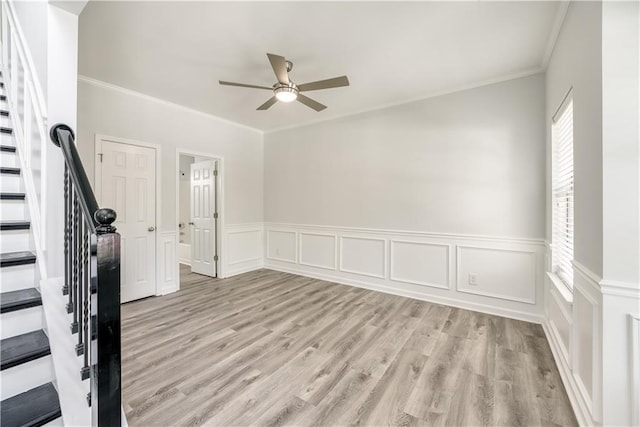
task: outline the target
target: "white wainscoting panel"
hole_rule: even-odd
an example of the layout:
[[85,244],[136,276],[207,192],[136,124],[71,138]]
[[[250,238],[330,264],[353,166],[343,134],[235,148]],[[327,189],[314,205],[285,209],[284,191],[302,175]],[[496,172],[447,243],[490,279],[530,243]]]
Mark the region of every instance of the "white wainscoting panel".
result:
[[412,241],[390,240],[390,279],[394,281],[447,289],[451,288],[450,281],[450,249],[451,245],[447,244],[441,244],[427,243]]
[[263,267],[263,227],[262,223],[243,223],[239,224],[229,224],[225,226],[225,243],[224,250],[227,254],[223,254],[222,259],[225,260],[224,277],[229,277],[246,272],[258,269]]
[[191,266],[191,246],[190,244],[182,243],[178,243],[178,259],[179,263]]
[[[486,247],[457,245],[457,291],[490,297],[532,304],[536,304],[536,251],[522,251],[511,249],[502,249]],[[476,285],[470,284],[470,275],[475,275],[477,279]]]
[[267,231],[267,248],[266,259],[281,261],[292,263],[297,263],[297,231],[279,230],[275,230],[271,229]]
[[597,329],[596,323],[595,302],[590,299],[578,289],[575,287],[573,298],[573,311],[574,321],[573,330],[574,342],[572,356],[572,364],[575,378],[583,398],[591,411],[592,404],[594,380],[593,376],[594,364],[594,333]]
[[[555,274],[547,272],[545,287],[546,317],[543,326],[555,360],[575,414],[580,425],[600,425],[602,420],[601,407],[602,370],[601,365],[601,294],[599,288],[600,278],[580,264],[574,261],[574,281],[573,292],[569,291]],[[550,253],[551,249],[550,245],[547,249]]]
[[366,237],[346,236],[341,236],[340,241],[340,271],[349,273],[385,279],[386,274],[386,243],[384,239]]
[[245,230],[243,231],[234,231],[228,233],[228,238],[229,244],[227,248],[229,255],[229,265],[233,265],[262,259],[261,230]]
[[[374,229],[278,223],[265,223],[265,268],[272,269],[423,300],[529,321],[542,322],[542,300],[544,281],[544,244],[542,240]],[[465,273],[471,269],[478,274],[480,286],[473,292],[464,292],[467,288],[458,283],[457,271]],[[458,248],[462,248],[462,259],[458,258]]]
[[324,234],[301,232],[299,235],[299,254],[300,264],[302,265],[327,269],[336,270],[337,266],[337,236],[333,234]]
[[157,247],[157,277],[158,283],[156,287],[156,295],[164,295],[179,290],[180,285],[178,276],[179,272],[177,256],[176,257],[177,240],[175,231],[159,232]]
[[[629,315],[629,319],[631,324],[631,332],[630,336],[631,344],[631,354],[632,366],[631,370],[632,374],[632,401],[640,402],[640,316]],[[633,410],[632,419],[633,425],[640,425],[640,404],[637,404]]]
[[566,310],[566,302],[562,300],[561,294],[554,289],[552,289],[549,301],[548,314],[550,327],[556,341],[558,350],[559,350],[565,363],[570,367],[570,357],[569,357],[571,346],[572,314]]

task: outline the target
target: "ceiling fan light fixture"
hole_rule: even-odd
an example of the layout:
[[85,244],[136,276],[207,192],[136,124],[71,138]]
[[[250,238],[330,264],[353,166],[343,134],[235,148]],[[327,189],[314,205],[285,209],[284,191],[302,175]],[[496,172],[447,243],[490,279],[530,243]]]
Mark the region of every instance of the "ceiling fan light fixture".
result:
[[294,86],[279,86],[274,89],[275,96],[279,101],[287,103],[296,100],[298,91]]

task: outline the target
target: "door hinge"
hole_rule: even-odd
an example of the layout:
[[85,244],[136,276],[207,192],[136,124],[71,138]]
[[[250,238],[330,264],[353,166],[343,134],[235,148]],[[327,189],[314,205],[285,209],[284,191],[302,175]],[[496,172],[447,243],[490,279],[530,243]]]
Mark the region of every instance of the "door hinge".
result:
[[103,153],[98,153],[99,158],[101,163],[103,162]]
[[213,175],[217,177],[218,175],[218,171],[219,170],[215,169],[214,168]]
[[218,219],[218,214],[216,211],[213,215],[214,220],[215,219]]
[[218,257],[219,259],[218,255],[215,255],[214,257],[214,261],[218,261]]

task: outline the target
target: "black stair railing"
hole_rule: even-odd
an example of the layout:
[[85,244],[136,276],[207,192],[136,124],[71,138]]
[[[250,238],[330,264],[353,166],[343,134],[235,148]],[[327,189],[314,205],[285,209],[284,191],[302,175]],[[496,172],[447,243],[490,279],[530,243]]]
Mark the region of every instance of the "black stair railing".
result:
[[121,426],[121,353],[120,290],[120,236],[113,225],[117,214],[111,209],[99,208],[76,147],[74,133],[68,125],[58,124],[51,128],[50,137],[54,144],[61,148],[65,163],[64,178],[64,235],[65,279],[62,292],[69,297],[65,310],[72,315],[71,332],[77,335],[76,354],[82,358],[83,366],[80,373],[82,380],[90,379],[91,386],[87,401],[92,409],[92,424],[102,426]]

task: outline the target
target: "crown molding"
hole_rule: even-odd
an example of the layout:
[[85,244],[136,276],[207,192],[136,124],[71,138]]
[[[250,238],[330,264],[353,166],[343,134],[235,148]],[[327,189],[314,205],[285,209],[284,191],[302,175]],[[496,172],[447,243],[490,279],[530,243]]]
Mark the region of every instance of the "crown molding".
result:
[[542,69],[546,70],[560,35],[567,13],[571,0],[559,2],[558,9],[548,40],[547,45],[543,59],[541,65]]
[[78,74],[78,81],[109,90],[136,97],[211,119],[223,123],[235,126],[259,133],[263,135],[317,124],[386,109],[422,101],[429,99],[492,85],[531,76],[545,72],[543,67],[537,67],[528,70],[499,77],[480,81],[435,92],[423,96],[356,111],[330,117],[312,120],[297,124],[271,129],[263,130],[222,118],[218,116],[149,95],[96,79],[83,75]]
[[264,131],[240,123],[229,120],[198,110],[178,104],[173,102],[158,98],[129,89],[79,74],[78,77],[78,81],[98,87],[145,100],[193,114],[222,123],[245,129],[262,135]]
[[383,105],[359,110],[339,115],[308,121],[302,123],[264,130],[264,135],[302,127],[310,126],[325,122],[332,121],[376,111],[418,102],[433,98],[483,87],[531,76],[542,73],[546,70],[541,67],[536,67],[520,72],[510,74],[495,78],[488,79],[464,85],[433,92],[426,95],[397,102],[385,104]]

